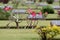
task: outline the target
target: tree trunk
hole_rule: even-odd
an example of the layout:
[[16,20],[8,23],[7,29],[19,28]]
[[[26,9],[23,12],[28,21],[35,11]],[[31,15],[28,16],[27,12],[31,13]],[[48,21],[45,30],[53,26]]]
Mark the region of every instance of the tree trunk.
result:
[[17,29],[19,29],[19,24],[20,23],[16,22],[15,21]]
[[42,40],[47,40],[46,35],[46,33],[45,32],[41,33],[43,34]]

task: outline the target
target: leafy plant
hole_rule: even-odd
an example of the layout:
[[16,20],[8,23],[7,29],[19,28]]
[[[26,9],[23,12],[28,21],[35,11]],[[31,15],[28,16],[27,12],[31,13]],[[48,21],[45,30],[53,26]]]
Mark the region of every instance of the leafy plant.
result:
[[0,8],[0,19],[8,19],[10,15],[10,12],[4,11],[4,10]]
[[44,12],[42,13],[48,12],[48,14],[54,14],[54,9],[50,6],[43,6],[41,11]]
[[43,40],[52,40],[56,35],[60,34],[60,27],[59,27],[55,25],[51,26],[53,27],[49,26],[45,27],[41,28],[43,27],[37,27],[39,26],[36,27],[38,35],[40,35],[42,39]]

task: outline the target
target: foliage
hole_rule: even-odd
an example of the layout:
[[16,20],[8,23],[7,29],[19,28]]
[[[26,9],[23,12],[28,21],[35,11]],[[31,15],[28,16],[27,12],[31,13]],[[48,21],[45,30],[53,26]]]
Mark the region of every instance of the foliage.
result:
[[50,40],[51,39],[55,37],[56,35],[60,34],[60,27],[59,27],[55,25],[54,24],[51,28],[51,26],[43,27],[44,28],[40,27],[36,27],[38,35],[39,34],[43,39],[44,35],[43,33],[45,33],[46,39]]
[[10,12],[6,11],[4,11],[4,10],[0,8],[0,19],[8,19],[9,15],[10,17]]
[[43,6],[41,11],[44,12],[42,13],[48,12],[48,14],[53,14],[54,13],[54,9],[50,6]]
[[51,4],[55,1],[53,0],[47,0],[48,5],[49,4]]

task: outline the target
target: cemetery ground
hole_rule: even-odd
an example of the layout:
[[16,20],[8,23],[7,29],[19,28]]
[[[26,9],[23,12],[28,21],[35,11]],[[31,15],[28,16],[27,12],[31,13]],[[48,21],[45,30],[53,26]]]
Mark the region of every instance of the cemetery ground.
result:
[[[40,40],[39,36],[34,30],[36,29],[0,29],[0,40]],[[60,35],[56,35],[58,36],[54,37],[59,39],[60,37]]]
[[[7,28],[9,29],[0,29],[0,40],[40,40],[39,36],[35,31],[35,29],[11,29]],[[50,21],[52,20],[38,20],[38,24],[36,25],[42,26],[46,26],[50,25]],[[59,19],[57,14],[56,13],[54,14],[48,14],[46,18],[47,19]],[[9,20],[0,20],[0,27],[6,27],[6,26],[9,22]],[[27,20],[23,20],[20,24],[19,22],[19,27],[25,26],[29,25],[27,23]],[[13,22],[9,24],[9,27],[16,27],[15,23]],[[18,8],[23,8],[28,9],[28,7],[27,6],[23,6],[23,7],[19,4]],[[23,19],[27,17],[27,14],[23,14],[25,15],[21,18]],[[58,35],[54,38],[60,39],[60,35]],[[36,6],[34,5],[30,5],[33,7],[31,8],[36,8]],[[53,5],[60,5],[57,3],[53,3]],[[34,11],[39,12],[41,10],[36,10]],[[42,8],[40,7],[39,7],[37,8]],[[18,16],[23,16],[21,15],[20,15]],[[2,5],[1,3],[0,5]],[[12,5],[11,3],[10,5]]]
[[0,29],[0,40],[38,40],[39,38],[38,34],[32,30],[35,30],[33,29]]
[[[39,35],[37,34],[35,29],[0,29],[0,40],[40,40]],[[50,20],[39,20],[37,25],[42,26],[46,26],[50,24]],[[3,27],[1,26],[6,27],[6,24],[10,21],[6,20],[0,20],[0,27]],[[26,26],[27,25],[26,21],[28,20],[22,22],[18,25],[21,26]],[[11,27],[12,26],[16,26],[14,22],[12,22],[9,26]],[[53,37],[56,38],[58,40],[60,39],[60,35],[55,36],[57,37]]]

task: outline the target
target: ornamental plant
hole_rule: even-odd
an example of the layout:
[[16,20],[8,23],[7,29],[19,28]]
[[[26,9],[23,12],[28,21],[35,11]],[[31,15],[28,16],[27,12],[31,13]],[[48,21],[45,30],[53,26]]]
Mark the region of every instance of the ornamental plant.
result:
[[4,10],[0,8],[0,19],[8,19],[10,15],[10,13],[6,11],[4,11]]
[[59,27],[55,25],[51,26],[43,27],[38,27],[37,25],[36,30],[38,31],[36,31],[38,34],[42,39],[43,40],[53,40],[53,39],[56,35],[60,34],[60,27]]
[[43,6],[41,10],[42,12],[43,13],[48,12],[48,14],[54,14],[54,9],[50,6]]

